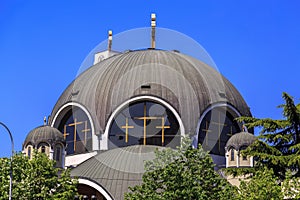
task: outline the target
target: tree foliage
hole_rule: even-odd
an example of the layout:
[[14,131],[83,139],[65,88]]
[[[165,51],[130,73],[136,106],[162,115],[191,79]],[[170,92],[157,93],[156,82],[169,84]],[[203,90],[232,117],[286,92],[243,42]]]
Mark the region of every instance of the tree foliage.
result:
[[[55,161],[50,160],[45,154],[35,152],[32,160],[29,160],[28,157],[21,154],[17,154],[13,156],[13,160],[12,164],[13,168],[13,189],[12,193],[13,199],[36,200],[41,200],[48,199],[52,200],[65,199],[65,200],[74,199],[75,194],[77,194],[77,188],[76,190],[77,181],[70,178],[69,170],[64,170],[55,168]],[[0,200],[4,199],[8,199],[9,183],[10,163],[10,159],[6,158],[0,158]]]
[[278,184],[276,176],[274,174],[273,170],[270,170],[266,168],[260,170],[253,176],[247,180],[242,180],[238,190],[236,199],[239,200],[262,200],[267,199],[272,200],[283,199],[284,195],[282,191],[281,186]]
[[294,172],[291,175],[295,177],[300,177],[300,172],[299,168],[300,160],[300,104],[295,105],[293,98],[284,92],[282,96],[285,102],[284,104],[279,106],[283,111],[283,115],[284,119],[279,120],[267,118],[261,119],[249,117],[240,117],[238,121],[247,123],[245,125],[249,128],[257,127],[262,129],[261,130],[258,140],[248,147],[243,153],[249,155],[256,157],[256,167],[267,167],[268,169],[272,169],[274,173],[280,180],[284,180],[288,171]]
[[233,197],[235,188],[232,186],[215,171],[213,162],[210,156],[200,147],[196,149],[190,146],[190,140],[185,139],[182,146],[176,150],[172,150],[168,148],[155,151],[155,159],[151,161],[146,162],[145,167],[146,171],[143,176],[143,181],[141,185],[130,188],[131,192],[125,194],[125,199],[149,199],[162,200],[169,199],[167,200],[184,199],[230,199]]

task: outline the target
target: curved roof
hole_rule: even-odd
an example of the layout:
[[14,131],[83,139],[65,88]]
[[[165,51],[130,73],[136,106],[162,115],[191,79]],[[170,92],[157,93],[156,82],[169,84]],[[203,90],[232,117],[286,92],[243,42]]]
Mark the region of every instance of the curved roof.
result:
[[134,145],[136,146],[131,146],[109,150],[99,154],[82,163],[75,168],[71,170],[71,176],[76,177],[81,177],[87,179],[92,180],[96,182],[108,191],[108,192],[114,199],[118,200],[124,198],[124,193],[129,191],[128,187],[136,185],[142,183],[142,176],[144,172],[144,162],[155,158],[154,150],[162,147],[147,145]]
[[32,143],[34,145],[38,145],[38,143],[42,142],[46,142],[51,144],[53,142],[65,142],[63,135],[59,130],[53,127],[46,125],[44,125],[36,128],[29,132],[24,142],[24,146],[25,148],[28,143]]
[[256,137],[252,134],[248,132],[241,132],[236,134],[235,134],[232,136],[230,138],[227,142],[225,148],[229,149],[230,148],[232,147],[236,149],[237,150],[241,148],[243,146],[248,146],[252,144],[256,139]]
[[[144,50],[130,51],[113,56],[91,67],[74,80],[62,94],[56,104],[52,111],[50,121],[51,125],[54,117],[62,106],[71,101],[79,103],[86,107],[95,123],[95,127],[96,133],[104,132],[108,119],[113,111],[124,102],[135,96],[139,96],[148,95],[158,97],[169,103],[178,111],[187,132],[195,132],[201,113],[211,105],[219,102],[231,104],[239,111],[241,115],[250,116],[250,110],[242,97],[238,91],[229,81],[213,68],[202,62],[194,58],[177,52],[152,49]],[[58,123],[53,125],[58,128]]]

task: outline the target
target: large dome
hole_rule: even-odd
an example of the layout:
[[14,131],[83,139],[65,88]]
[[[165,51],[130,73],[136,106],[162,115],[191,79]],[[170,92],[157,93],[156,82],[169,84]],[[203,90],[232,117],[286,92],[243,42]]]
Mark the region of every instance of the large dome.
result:
[[51,115],[50,122],[54,127],[58,127],[58,124],[61,119],[58,114],[68,102],[76,102],[84,107],[89,113],[93,121],[96,135],[104,132],[108,121],[114,110],[124,102],[129,100],[134,97],[143,96],[150,96],[157,97],[172,105],[179,114],[185,128],[185,132],[194,133],[196,132],[198,121],[205,110],[214,104],[222,102],[234,107],[241,115],[247,116],[251,116],[249,108],[238,91],[229,81],[213,68],[202,62],[196,59],[178,52],[179,51],[168,51],[153,49],[129,51],[110,57],[91,67],[77,77],[67,88],[62,94],[54,107]]

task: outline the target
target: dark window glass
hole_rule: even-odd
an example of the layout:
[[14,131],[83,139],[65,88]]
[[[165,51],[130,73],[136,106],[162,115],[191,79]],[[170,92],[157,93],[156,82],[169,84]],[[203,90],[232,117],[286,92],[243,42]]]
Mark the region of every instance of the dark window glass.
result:
[[82,153],[88,152],[92,150],[92,133],[90,121],[84,111],[83,111],[77,107],[72,107],[65,115],[62,119],[59,125],[58,129],[63,133],[64,137],[66,140],[66,149],[67,155]]
[[61,153],[61,148],[60,147],[56,147],[56,154],[55,159],[56,161],[60,161]]
[[[245,150],[247,147],[246,146],[242,146],[240,149],[240,151]],[[242,156],[242,158],[243,160],[247,160],[247,156],[243,155],[245,156]],[[240,154],[241,154],[241,153],[240,152]]]
[[238,124],[234,119],[231,113],[224,107],[220,107],[208,112],[202,121],[200,125],[199,135],[198,138],[199,144],[201,144],[203,148],[211,153],[216,155],[220,155],[225,156],[225,146],[228,140],[232,135],[241,131],[241,130]]
[[41,152],[44,153],[46,152],[46,147],[44,146],[41,147]]
[[234,154],[234,149],[231,149],[231,156],[230,160],[233,161],[236,159],[233,157],[235,157]]
[[129,105],[116,115],[110,128],[109,133],[109,148],[120,147],[134,145],[153,145],[174,147],[180,145],[180,139],[179,124],[176,119],[173,113],[169,109],[162,105],[158,103],[150,101],[143,101],[129,104]]
[[39,143],[37,147],[38,151],[40,151],[42,153],[46,153],[46,147],[50,147],[48,146],[50,145],[44,142],[40,143]]
[[28,147],[27,152],[28,157],[31,158],[31,147]]

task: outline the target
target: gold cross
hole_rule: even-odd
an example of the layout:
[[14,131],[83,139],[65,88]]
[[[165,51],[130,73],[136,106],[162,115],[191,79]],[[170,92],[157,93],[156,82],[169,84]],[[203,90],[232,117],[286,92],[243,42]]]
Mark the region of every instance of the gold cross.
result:
[[64,132],[63,135],[65,140],[67,138],[65,137],[69,135],[70,134],[66,132],[67,125],[64,125]]
[[74,153],[76,149],[76,139],[77,129],[77,125],[79,125],[83,123],[81,120],[81,122],[77,122],[77,118],[75,118],[74,121],[74,123],[67,125],[70,126],[74,126]]
[[201,130],[205,132],[205,143],[207,147],[208,145],[208,133],[213,131],[209,130],[211,129],[207,129],[209,128],[208,123],[209,125],[208,121],[206,121],[206,125],[205,129],[203,129]]
[[143,144],[146,145],[146,135],[147,131],[146,130],[146,126],[147,126],[146,122],[149,118],[150,120],[153,119],[160,119],[157,117],[152,117],[146,116],[147,114],[146,105],[146,101],[144,104],[144,116],[142,117],[135,117],[134,119],[144,120],[144,137]]
[[130,128],[134,128],[134,126],[128,126],[128,118],[126,118],[126,125],[125,126],[121,126],[121,128],[125,128],[125,135],[126,133],[125,138],[125,142],[128,143],[128,129]]
[[221,142],[220,137],[222,132],[221,127],[226,126],[228,125],[224,123],[225,124],[221,123],[221,113],[219,110],[219,118],[218,122],[210,122],[217,125],[218,125],[218,137],[219,143],[218,141],[219,147],[219,151],[221,151],[221,147],[220,144]]
[[169,128],[171,127],[169,126],[165,126],[165,118],[163,117],[161,117],[162,122],[161,126],[156,126],[156,128],[161,128],[162,132],[162,146],[164,143],[164,129]]
[[87,125],[88,127],[88,121],[85,121],[85,129],[82,130],[82,131],[84,134],[84,142],[85,146],[86,144],[87,133],[92,129],[88,129]]

